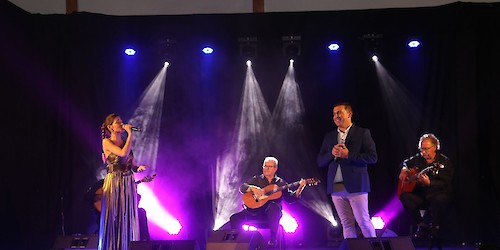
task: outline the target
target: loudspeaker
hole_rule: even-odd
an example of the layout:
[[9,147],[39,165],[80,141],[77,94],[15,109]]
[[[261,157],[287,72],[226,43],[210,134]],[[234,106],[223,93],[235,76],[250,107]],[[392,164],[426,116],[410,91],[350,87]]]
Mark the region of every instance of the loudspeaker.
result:
[[195,240],[161,240],[157,241],[134,241],[130,242],[129,246],[129,250],[199,250],[199,246]]
[[380,238],[358,238],[344,239],[341,244],[339,249],[342,250],[415,250],[413,243],[409,237],[382,237]]
[[212,233],[208,238],[206,250],[254,250],[258,249],[263,250],[267,249],[267,245],[264,239],[261,234],[257,231],[249,231],[227,230],[219,230]]
[[98,236],[96,235],[72,235],[68,236],[59,236],[56,240],[53,246],[53,249],[60,250],[65,249],[63,250],[70,249],[88,249],[97,250],[98,244]]

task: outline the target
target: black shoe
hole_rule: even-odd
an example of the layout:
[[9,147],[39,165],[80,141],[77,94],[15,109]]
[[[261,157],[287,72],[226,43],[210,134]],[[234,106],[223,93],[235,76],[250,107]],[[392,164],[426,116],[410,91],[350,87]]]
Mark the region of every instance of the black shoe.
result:
[[278,243],[277,245],[277,240],[275,239],[271,239],[270,241],[269,239],[268,246],[268,247],[272,248],[277,247]]
[[414,238],[417,239],[425,239],[429,238],[429,235],[430,229],[428,225],[421,223],[422,224],[418,224],[416,234],[415,232]]
[[429,229],[429,238],[435,240],[435,239],[439,239],[440,234],[439,227],[438,225],[434,225],[436,226],[431,226]]

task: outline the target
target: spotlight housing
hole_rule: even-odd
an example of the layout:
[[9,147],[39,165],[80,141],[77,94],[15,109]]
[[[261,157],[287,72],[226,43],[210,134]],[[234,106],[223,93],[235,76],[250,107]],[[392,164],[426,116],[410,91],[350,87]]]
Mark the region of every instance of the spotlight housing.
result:
[[133,48],[126,48],[124,51],[125,54],[129,56],[134,56],[136,52]]
[[258,52],[257,41],[258,41],[257,37],[240,37],[239,39],[238,37],[240,57],[241,56],[247,59],[252,59],[257,57]]
[[340,45],[337,43],[332,43],[328,45],[328,46],[329,51],[333,51],[332,52],[336,51],[340,49]]
[[208,46],[206,48],[205,46],[202,50],[203,53],[206,54],[212,54],[214,51],[214,49]]
[[295,58],[301,55],[301,45],[300,40],[301,42],[301,36],[295,35],[291,35],[289,36],[282,36],[282,40],[283,44],[282,47],[283,51],[283,55],[288,57]]
[[380,55],[383,45],[383,34],[371,33],[367,34],[363,34],[360,38],[364,43],[365,47],[365,51],[371,56],[374,61],[378,59],[378,58],[374,59],[373,55]]
[[407,44],[409,48],[416,48],[420,46],[420,42],[417,40],[410,40],[412,41],[408,42],[408,44]]

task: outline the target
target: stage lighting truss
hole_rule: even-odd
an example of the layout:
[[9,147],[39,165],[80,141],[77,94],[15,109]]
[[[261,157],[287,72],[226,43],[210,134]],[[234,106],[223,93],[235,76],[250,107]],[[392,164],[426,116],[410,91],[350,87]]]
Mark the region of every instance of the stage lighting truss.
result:
[[374,61],[373,56],[377,56],[377,61],[379,56],[380,58],[380,53],[382,45],[383,35],[381,34],[377,34],[371,33],[369,34],[365,34],[360,37],[361,40],[364,41],[365,49],[366,51],[372,59]]
[[176,51],[175,47],[177,42],[176,41],[176,40],[169,38],[165,38],[167,39],[160,39],[158,43],[158,50],[160,55],[164,61],[172,60],[175,57]]
[[246,60],[250,60],[256,58],[258,54],[257,45],[257,38],[255,37],[241,37],[239,38],[238,39],[240,56],[244,57]]
[[287,57],[294,58],[296,58],[301,55],[301,36],[295,35],[290,35],[288,36],[282,36],[282,40],[283,44],[282,46],[283,50],[283,55]]

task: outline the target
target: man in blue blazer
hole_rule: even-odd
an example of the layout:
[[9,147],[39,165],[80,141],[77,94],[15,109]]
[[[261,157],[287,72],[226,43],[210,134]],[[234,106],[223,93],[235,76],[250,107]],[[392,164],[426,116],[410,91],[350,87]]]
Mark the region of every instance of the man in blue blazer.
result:
[[327,192],[330,194],[343,228],[343,234],[344,238],[357,238],[355,223],[356,221],[360,227],[364,237],[376,237],[375,229],[371,222],[368,207],[368,194],[370,191],[370,183],[367,168],[367,164],[374,164],[377,160],[376,146],[368,129],[359,127],[353,124],[351,119],[353,114],[352,108],[349,103],[340,103],[333,106],[333,120],[338,129],[329,132],[325,136],[316,161],[321,168],[328,167],[327,184]]

